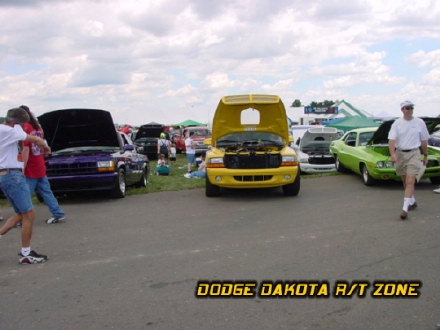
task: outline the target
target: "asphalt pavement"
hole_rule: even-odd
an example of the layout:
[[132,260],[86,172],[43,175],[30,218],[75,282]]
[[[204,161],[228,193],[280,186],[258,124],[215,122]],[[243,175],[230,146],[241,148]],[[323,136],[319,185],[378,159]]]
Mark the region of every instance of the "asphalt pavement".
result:
[[[20,229],[15,229],[0,239],[0,329],[226,329],[376,329],[397,330],[436,329],[440,319],[439,242],[440,232],[439,195],[432,192],[435,186],[424,180],[417,187],[418,208],[410,213],[407,221],[399,220],[403,191],[400,183],[381,183],[372,187],[364,186],[357,175],[341,175],[302,180],[300,194],[295,197],[284,197],[280,189],[258,190],[227,190],[220,198],[206,198],[202,189],[129,196],[123,199],[111,199],[101,196],[85,196],[61,200],[69,219],[64,223],[48,225],[42,221],[50,215],[45,205],[36,205],[37,215],[32,246],[37,252],[49,255],[48,263],[36,265],[18,265]],[[198,281],[213,283],[256,283],[257,289],[262,283],[301,284],[319,283],[328,285],[329,294],[301,296],[300,290],[294,295],[256,295],[249,297],[195,297]],[[399,296],[372,296],[374,283],[421,284],[411,295],[409,290]],[[363,283],[369,286],[363,295],[356,290],[344,296],[334,294],[335,286],[344,284]],[[1,214],[8,216],[13,210],[3,207]]]

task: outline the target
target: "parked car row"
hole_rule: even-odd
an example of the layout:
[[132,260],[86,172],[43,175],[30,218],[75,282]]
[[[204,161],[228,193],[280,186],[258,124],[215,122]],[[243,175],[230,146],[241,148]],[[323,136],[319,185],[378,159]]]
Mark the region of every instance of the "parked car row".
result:
[[191,126],[174,130],[171,133],[169,127],[156,123],[150,123],[148,124],[141,125],[137,131],[133,133],[133,140],[138,152],[147,155],[151,159],[157,159],[157,145],[160,134],[165,133],[167,137],[175,146],[177,154],[185,151],[185,139],[189,137],[190,133],[193,133],[193,139],[195,143],[195,148],[196,154],[201,154],[207,152],[208,146],[204,144],[204,140],[210,137],[211,133],[207,126]]
[[[285,195],[298,195],[300,188],[300,172],[317,173],[326,171],[353,172],[360,174],[365,185],[372,185],[377,180],[399,180],[389,154],[387,136],[393,120],[385,122],[379,127],[362,128],[349,131],[341,137],[341,131],[328,127],[308,127],[294,141],[289,130],[285,107],[277,95],[252,95],[227,96],[221,99],[216,111],[211,133],[206,127],[192,127],[183,131],[183,135],[196,132],[196,140],[204,145],[196,147],[199,152],[207,152],[206,197],[219,196],[222,188],[254,188],[281,187]],[[48,112],[38,117],[52,151],[46,158],[47,174],[54,192],[59,193],[90,190],[109,191],[113,197],[120,198],[126,196],[126,187],[131,185],[147,187],[150,171],[149,156],[157,157],[157,138],[163,130],[163,125],[153,123],[141,126],[134,136],[134,143],[128,135],[115,129],[111,114],[107,111],[95,109],[67,109]],[[430,146],[427,167],[423,178],[428,178],[435,184],[440,184],[440,148]],[[242,113],[246,111],[259,114],[258,122],[251,124],[242,122]],[[440,118],[424,118],[431,134],[440,123]],[[183,144],[183,136],[178,142]]]

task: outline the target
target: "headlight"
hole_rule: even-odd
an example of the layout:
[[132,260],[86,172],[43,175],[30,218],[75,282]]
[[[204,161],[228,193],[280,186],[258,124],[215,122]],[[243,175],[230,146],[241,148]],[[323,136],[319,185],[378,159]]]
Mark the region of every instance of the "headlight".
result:
[[308,163],[308,158],[300,158],[300,163]]
[[297,157],[295,156],[282,156],[282,162],[297,162]]
[[223,162],[224,162],[222,157],[216,157],[218,158],[213,158],[209,159],[209,161],[208,162],[212,164],[223,164]]
[[110,161],[99,161],[97,162],[97,166],[99,171],[114,171],[115,169],[115,162],[112,160],[108,160]]
[[386,163],[385,161],[385,166],[388,168],[394,168],[394,163],[391,161],[387,161]]
[[296,156],[282,156],[282,161],[281,166],[298,166],[298,160]]
[[111,159],[110,161],[98,161],[97,164],[98,167],[112,167],[114,163]]
[[223,157],[216,157],[208,160],[207,165],[208,168],[222,168],[226,167],[224,165]]
[[389,161],[383,162],[385,161],[380,161],[376,163],[376,167],[379,168],[393,168],[394,166],[393,162]]

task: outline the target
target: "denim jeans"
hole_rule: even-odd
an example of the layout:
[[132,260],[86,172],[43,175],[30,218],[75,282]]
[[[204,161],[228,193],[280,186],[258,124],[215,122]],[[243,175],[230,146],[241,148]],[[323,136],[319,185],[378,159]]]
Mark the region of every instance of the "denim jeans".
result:
[[190,173],[190,178],[195,178],[193,177],[201,178],[205,178],[206,176],[206,172],[204,171],[197,171]]
[[6,174],[0,176],[0,187],[4,194],[7,198],[13,207],[15,212],[18,214],[29,212],[33,209],[32,201],[29,192],[29,188],[26,182],[25,177],[22,171],[18,170],[11,170]]
[[52,192],[48,178],[46,176],[42,178],[26,178],[27,183],[29,187],[30,192],[31,196],[36,190],[43,199],[45,203],[48,207],[50,211],[55,218],[61,218],[65,216],[64,211],[60,207],[57,200]]

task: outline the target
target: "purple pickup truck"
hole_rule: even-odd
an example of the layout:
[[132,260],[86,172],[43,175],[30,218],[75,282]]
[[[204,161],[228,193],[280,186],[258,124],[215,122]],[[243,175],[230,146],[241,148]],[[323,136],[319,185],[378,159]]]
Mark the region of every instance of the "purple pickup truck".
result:
[[126,134],[116,131],[110,112],[104,110],[90,109],[65,109],[46,113],[38,117],[40,123],[45,133],[45,137],[53,152],[46,157],[47,173],[52,189],[56,194],[75,191],[86,191],[93,190],[110,192],[112,197],[119,198],[126,197],[126,186],[131,185],[146,187],[148,183],[149,169],[148,157],[137,152],[131,140]]

